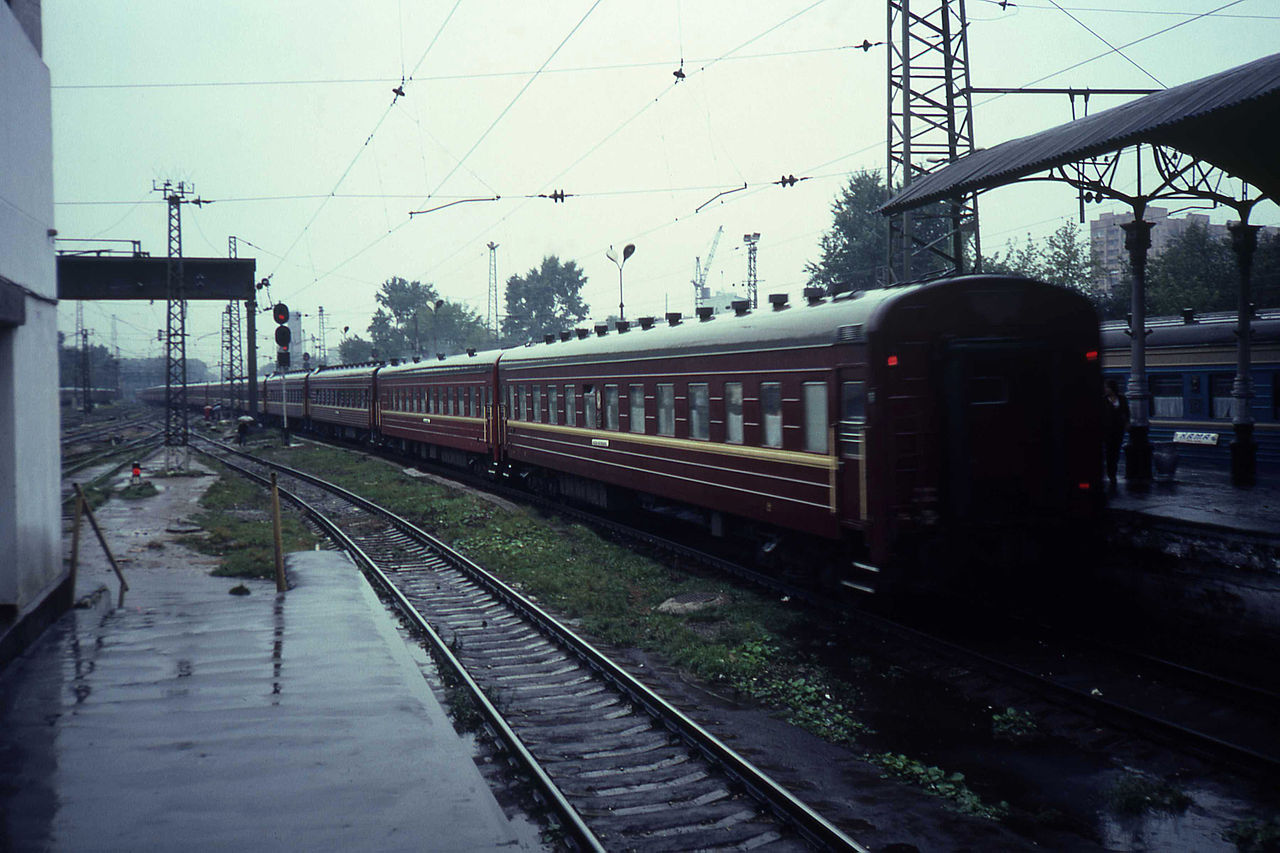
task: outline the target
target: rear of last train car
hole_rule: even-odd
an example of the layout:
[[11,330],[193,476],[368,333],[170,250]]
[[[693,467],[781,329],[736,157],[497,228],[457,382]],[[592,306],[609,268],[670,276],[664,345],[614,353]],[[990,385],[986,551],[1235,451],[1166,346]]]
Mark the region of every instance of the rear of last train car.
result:
[[1013,590],[1056,581],[1079,560],[1089,560],[1101,513],[1102,386],[1097,315],[1086,298],[1068,289],[1021,278],[998,276],[965,276],[910,289],[880,307],[868,333],[869,357],[881,401],[869,488],[880,504],[874,511],[882,521],[881,559],[907,565],[917,584],[989,584]]

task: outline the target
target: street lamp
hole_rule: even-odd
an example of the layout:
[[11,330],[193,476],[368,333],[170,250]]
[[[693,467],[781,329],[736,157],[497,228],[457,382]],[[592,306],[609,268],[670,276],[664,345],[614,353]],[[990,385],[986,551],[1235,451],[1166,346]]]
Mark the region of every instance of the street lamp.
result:
[[635,244],[627,244],[624,248],[620,258],[611,244],[606,255],[618,267],[619,273],[619,320],[625,320],[625,316],[623,302],[623,267],[627,259],[633,255],[636,249]]

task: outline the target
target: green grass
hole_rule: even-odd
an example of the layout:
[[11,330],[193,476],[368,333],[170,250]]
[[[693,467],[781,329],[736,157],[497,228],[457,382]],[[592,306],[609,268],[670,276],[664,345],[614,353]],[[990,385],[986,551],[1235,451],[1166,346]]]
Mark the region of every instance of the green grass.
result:
[[[181,537],[180,542],[196,551],[221,558],[221,565],[211,573],[216,576],[248,578],[274,578],[274,547],[269,494],[262,488],[237,475],[228,473],[221,476],[206,492],[200,502],[201,510],[192,519],[205,530],[203,534]],[[282,538],[285,552],[312,549],[317,539],[288,508],[282,509]]]
[[1224,839],[1234,844],[1236,848],[1244,853],[1280,853],[1280,817],[1273,817],[1269,820],[1248,819],[1234,823],[1223,835]]
[[1172,785],[1160,780],[1153,780],[1134,773],[1127,773],[1112,786],[1107,793],[1107,799],[1112,811],[1122,815],[1137,815],[1147,811],[1161,811],[1179,814],[1192,804],[1191,798]]

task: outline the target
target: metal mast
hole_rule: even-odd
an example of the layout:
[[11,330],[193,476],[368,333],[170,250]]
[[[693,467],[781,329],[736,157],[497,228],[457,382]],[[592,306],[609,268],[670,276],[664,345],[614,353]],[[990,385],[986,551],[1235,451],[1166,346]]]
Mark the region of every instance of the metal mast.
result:
[[498,284],[496,261],[496,250],[500,244],[490,241],[487,245],[489,252],[489,281],[487,313],[489,329],[496,339],[499,333],[499,307]]
[[187,194],[194,191],[194,187],[184,182],[173,183],[166,179],[160,186],[153,183],[153,191],[163,192],[168,205],[168,258],[166,274],[167,297],[167,325],[165,343],[166,371],[166,400],[165,449],[167,470],[185,470],[188,462],[188,438],[189,428],[186,386],[186,307],[181,234],[181,206]]
[[325,310],[323,306],[318,306],[318,349],[317,364],[324,365],[328,364],[326,341],[326,325]]
[[744,240],[748,248],[747,293],[752,310],[758,307],[757,251],[757,245],[760,238],[760,233],[744,234]]
[[[916,178],[940,168],[974,150],[968,54],[964,0],[888,0],[888,149],[886,183],[890,193],[908,186]],[[980,262],[976,196],[953,200],[943,209],[932,212],[908,211],[890,218],[888,256],[889,282],[902,281],[937,268],[964,271],[966,240],[972,236],[975,264]]]
[[[232,412],[238,414],[244,407],[244,383],[245,371],[243,353],[241,314],[239,301],[233,299],[228,302],[226,312],[224,345],[226,362],[223,381],[228,387]],[[238,258],[238,242],[236,236],[229,236],[228,241],[229,258]]]

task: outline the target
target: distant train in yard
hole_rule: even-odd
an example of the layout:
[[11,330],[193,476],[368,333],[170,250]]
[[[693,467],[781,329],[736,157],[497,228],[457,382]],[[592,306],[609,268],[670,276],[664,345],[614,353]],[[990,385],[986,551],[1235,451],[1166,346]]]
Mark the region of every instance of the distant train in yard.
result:
[[[1149,318],[1147,322],[1146,361],[1150,398],[1147,411],[1151,420],[1150,437],[1153,442],[1177,441],[1178,456],[1189,461],[1215,464],[1229,471],[1233,408],[1232,392],[1237,364],[1237,313],[1218,312],[1199,315],[1187,310],[1181,317]],[[1259,466],[1280,467],[1280,309],[1259,312],[1251,321],[1251,377],[1254,394],[1251,409],[1255,422],[1254,438],[1258,446],[1257,459]],[[1122,390],[1126,388],[1130,369],[1130,335],[1125,321],[1110,321],[1102,325],[1103,367],[1106,378],[1117,380]]]
[[[806,305],[792,306],[779,294],[761,311],[735,302],[734,315],[654,318],[567,331],[527,346],[413,362],[334,367],[270,377],[261,386],[266,416],[328,436],[369,441],[416,457],[517,478],[538,492],[597,507],[648,510],[694,520],[715,535],[743,539],[838,588],[877,593],[946,569],[960,571],[968,554],[1034,574],[1069,544],[1087,540],[1101,514],[1101,349],[1097,316],[1083,296],[1061,288],[1012,276],[967,276],[824,298],[821,291],[806,291]],[[216,384],[189,387],[189,405],[227,404],[226,388]],[[143,394],[163,402],[163,387]]]

